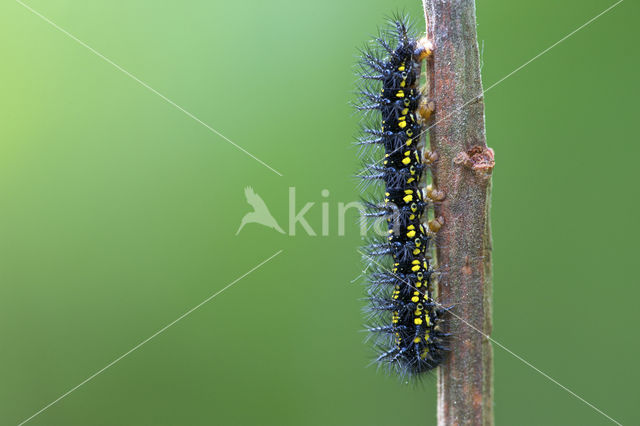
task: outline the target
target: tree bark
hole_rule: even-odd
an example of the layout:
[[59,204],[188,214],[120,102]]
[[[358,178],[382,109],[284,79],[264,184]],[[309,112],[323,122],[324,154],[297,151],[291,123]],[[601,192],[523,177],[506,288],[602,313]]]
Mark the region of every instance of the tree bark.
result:
[[430,148],[438,157],[431,166],[434,187],[445,193],[445,199],[435,205],[435,216],[444,218],[444,224],[436,235],[437,262],[441,275],[438,285],[438,298],[442,304],[453,307],[446,318],[445,331],[451,333],[448,358],[438,371],[438,425],[493,425],[492,347],[488,338],[491,331],[491,281],[492,277],[490,224],[489,217],[491,178],[494,162],[493,152],[486,144],[480,63],[476,33],[475,0],[423,0],[428,36],[433,43],[433,54],[427,61],[427,75],[429,100],[435,102],[435,112],[428,123]]

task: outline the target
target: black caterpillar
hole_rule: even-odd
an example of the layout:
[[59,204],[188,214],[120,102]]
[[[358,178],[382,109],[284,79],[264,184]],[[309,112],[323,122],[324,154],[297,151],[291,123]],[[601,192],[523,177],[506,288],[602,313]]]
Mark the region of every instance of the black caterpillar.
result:
[[418,113],[421,107],[420,78],[421,63],[425,56],[425,48],[414,35],[406,18],[393,19],[391,28],[385,31],[376,39],[377,47],[363,49],[360,65],[362,72],[361,102],[357,107],[360,111],[371,112],[375,125],[363,127],[358,143],[372,149],[380,157],[384,149],[384,157],[367,164],[360,176],[366,183],[381,182],[385,188],[385,200],[365,202],[364,218],[385,218],[388,224],[388,236],[382,237],[365,248],[370,259],[383,258],[382,264],[373,259],[368,268],[374,270],[368,275],[369,313],[374,324],[367,328],[372,334],[380,351],[377,361],[396,370],[402,376],[413,376],[433,369],[443,361],[446,350],[444,339],[448,336],[439,329],[446,309],[439,307],[434,301],[432,290],[434,272],[429,262],[431,236],[424,224],[427,218],[428,203],[423,194],[426,176],[420,137],[426,129]]

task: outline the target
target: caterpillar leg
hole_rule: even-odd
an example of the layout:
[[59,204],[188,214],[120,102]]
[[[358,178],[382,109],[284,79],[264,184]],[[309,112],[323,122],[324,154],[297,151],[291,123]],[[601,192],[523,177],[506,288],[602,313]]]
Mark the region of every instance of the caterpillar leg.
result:
[[424,162],[428,165],[430,165],[434,163],[438,160],[438,154],[434,151],[426,150],[424,153]]
[[443,191],[433,188],[433,185],[428,185],[426,188],[426,196],[433,201],[437,202],[440,201],[444,200],[446,196],[444,191]]
[[444,224],[444,217],[440,216],[436,218],[428,221],[428,226],[430,230],[434,233],[437,233],[441,228]]
[[427,37],[423,37],[417,41],[417,46],[414,53],[415,58],[419,61],[422,61],[428,58],[432,55],[434,49],[433,44]]
[[429,101],[425,99],[421,100],[420,104],[418,108],[418,111],[420,115],[425,122],[431,117],[435,110],[435,102],[433,101]]

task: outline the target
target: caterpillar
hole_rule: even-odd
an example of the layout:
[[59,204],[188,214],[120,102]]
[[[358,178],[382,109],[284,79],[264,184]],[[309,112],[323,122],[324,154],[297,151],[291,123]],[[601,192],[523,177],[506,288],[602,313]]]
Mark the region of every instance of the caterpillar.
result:
[[371,269],[366,281],[368,285],[368,312],[370,324],[367,328],[374,340],[378,353],[376,361],[394,370],[402,377],[412,377],[435,368],[443,361],[446,351],[445,340],[448,335],[441,330],[443,316],[448,308],[442,308],[433,299],[434,270],[430,262],[433,230],[442,224],[436,220],[426,226],[432,192],[438,192],[430,189],[425,193],[427,164],[435,157],[429,153],[423,158],[424,144],[419,137],[425,133],[425,121],[434,106],[426,102],[419,87],[422,61],[431,53],[429,43],[418,39],[412,30],[407,18],[394,18],[375,40],[375,47],[367,47],[361,51],[359,101],[356,108],[369,117],[372,123],[363,125],[357,143],[370,151],[372,158],[359,175],[366,185],[377,181],[384,189],[384,198],[366,202],[362,213],[363,219],[386,220],[388,234],[375,239],[365,249],[365,256],[371,260],[367,269]]

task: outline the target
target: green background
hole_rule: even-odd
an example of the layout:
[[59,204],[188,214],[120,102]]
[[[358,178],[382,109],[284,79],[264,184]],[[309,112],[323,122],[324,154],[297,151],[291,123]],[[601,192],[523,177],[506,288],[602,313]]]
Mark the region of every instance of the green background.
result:
[[[361,271],[356,211],[348,213],[346,236],[337,236],[337,203],[359,200],[352,176],[359,162],[351,142],[359,120],[352,110],[355,52],[390,12],[403,9],[421,22],[420,1],[95,1],[30,0],[27,4],[282,173],[278,176],[16,2],[4,0],[0,6],[0,395],[0,425],[19,423],[280,249],[284,252],[29,422],[34,425],[341,425],[435,424],[435,375],[415,389],[367,366],[372,354],[362,338],[362,286],[351,282]],[[493,200],[495,339],[623,424],[638,424],[639,343],[637,330],[639,210],[638,185],[638,3],[628,0],[486,93],[487,141],[496,151]],[[478,32],[483,48],[483,80],[486,88],[614,3],[602,0],[478,1]],[[498,347],[495,351],[495,423],[502,425],[606,425],[608,420]],[[251,210],[244,197],[244,187],[252,186],[286,230],[289,187],[296,187],[297,211],[307,202],[315,202],[306,218],[319,234],[322,201],[330,203],[330,236],[284,235],[252,223],[235,236],[241,217]]]

